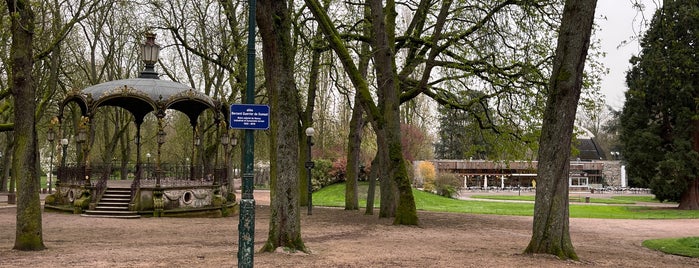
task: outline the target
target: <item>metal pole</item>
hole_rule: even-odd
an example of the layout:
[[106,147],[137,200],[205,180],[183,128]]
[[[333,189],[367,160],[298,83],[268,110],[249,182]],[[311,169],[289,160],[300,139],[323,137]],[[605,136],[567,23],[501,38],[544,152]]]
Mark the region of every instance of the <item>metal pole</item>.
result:
[[[244,135],[244,159],[242,189],[242,197],[240,203],[240,216],[238,229],[239,231],[238,267],[253,267],[254,251],[254,238],[255,222],[254,218],[255,212],[255,201],[253,196],[254,182],[254,131],[250,129],[246,129]],[[255,37],[256,33],[255,14],[256,0],[249,0],[248,33],[246,92],[245,104],[255,104]]]
[[314,163],[311,158],[312,157],[311,152],[313,143],[312,142],[312,136],[307,136],[308,153],[307,158],[308,160],[305,165],[308,171],[307,170],[308,176],[307,190],[308,198],[308,215],[312,215],[312,209],[313,205],[312,200],[312,170],[314,166]]
[[53,140],[51,140],[51,148],[50,165],[50,169],[48,179],[49,180],[48,187],[48,193],[51,194],[52,192],[52,185],[53,163],[54,149]]

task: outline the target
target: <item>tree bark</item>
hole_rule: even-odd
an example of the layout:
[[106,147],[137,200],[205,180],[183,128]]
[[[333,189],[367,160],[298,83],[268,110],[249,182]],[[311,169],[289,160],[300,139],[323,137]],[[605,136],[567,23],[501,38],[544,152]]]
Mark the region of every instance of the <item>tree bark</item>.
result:
[[[415,202],[402,153],[400,135],[399,90],[395,74],[394,52],[390,44],[395,43],[392,39],[395,35],[395,2],[390,0],[386,2],[385,14],[382,1],[378,0],[367,1],[371,13],[372,51],[376,68],[378,91],[378,106],[374,101],[366,79],[362,76],[332,22],[316,0],[304,0],[326,35],[330,47],[336,52],[356,90],[360,97],[362,105],[376,133],[379,150],[383,150],[383,156],[387,165],[386,176],[394,186],[388,188],[396,187],[400,193],[397,202],[394,224],[409,225],[414,225],[418,224]],[[382,208],[390,203],[384,203],[384,192],[389,189],[382,187]],[[372,164],[372,169],[378,168]]]
[[[685,210],[699,210],[699,178],[695,178],[689,182],[687,189],[681,194],[680,200],[678,208]],[[692,147],[695,152],[699,152],[699,120],[693,120],[692,125],[693,125],[692,140]]]
[[578,259],[571,241],[569,231],[569,208],[568,191],[569,161],[574,120],[581,90],[584,65],[588,50],[596,3],[596,0],[566,0],[558,40],[552,75],[549,84],[547,104],[545,109],[540,140],[536,198],[535,205],[532,238],[524,253],[542,253],[555,255],[562,259]]
[[264,67],[265,73],[265,84],[270,97],[271,123],[270,127],[271,135],[270,143],[271,159],[270,182],[271,212],[268,239],[261,251],[271,252],[280,246],[295,250],[307,251],[301,237],[298,170],[299,150],[298,128],[299,116],[298,110],[299,99],[293,73],[294,67],[294,56],[291,38],[291,12],[286,1],[266,0],[257,0],[257,21],[260,34],[262,38]]
[[358,185],[358,179],[361,165],[360,158],[361,146],[362,138],[361,134],[364,126],[363,113],[359,99],[355,97],[355,101],[350,122],[350,128],[348,141],[347,160],[347,170],[345,194],[345,210],[359,210]]
[[[390,0],[386,2],[386,7],[383,6],[383,1],[379,0],[369,0],[372,28],[373,51],[377,80],[379,105],[382,116],[378,117],[373,120],[379,147],[383,147],[384,158],[387,162],[387,183],[382,183],[381,192],[381,207],[380,216],[395,216],[394,224],[416,225],[418,222],[414,199],[402,151],[400,120],[400,98],[397,78],[395,74],[395,52],[392,44],[396,43],[392,39],[395,35],[395,2]],[[399,193],[396,201],[390,200],[395,190]],[[390,208],[392,204],[396,204],[395,209]]]
[[32,75],[33,63],[33,56],[34,14],[28,1],[18,0],[11,1],[7,0],[7,5],[12,19],[11,30],[12,34],[11,57],[11,91],[17,108],[14,113],[15,131],[14,130],[15,144],[13,149],[12,170],[12,177],[17,179],[17,203],[16,236],[14,250],[42,250],[46,248],[43,242],[41,208],[39,194],[40,186],[37,168],[38,156],[35,122],[36,101],[36,92]]

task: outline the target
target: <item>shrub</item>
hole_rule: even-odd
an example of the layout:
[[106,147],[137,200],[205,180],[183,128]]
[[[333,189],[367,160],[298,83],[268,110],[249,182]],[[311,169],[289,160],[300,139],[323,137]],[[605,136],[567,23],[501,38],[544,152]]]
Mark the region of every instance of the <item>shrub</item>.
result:
[[[418,169],[419,175],[422,179],[422,187],[427,191],[431,191],[431,192],[436,190],[435,186],[436,172],[433,163],[425,161],[423,161],[418,164]],[[415,183],[419,185],[421,183]]]
[[312,170],[312,186],[313,192],[325,186],[330,185],[336,182],[337,178],[331,173],[333,165],[331,161],[324,159],[318,159],[314,161],[314,167]]
[[434,181],[434,187],[435,187],[434,191],[439,195],[451,198],[455,197],[458,192],[458,190],[461,186],[463,182],[461,178],[455,174],[448,173],[444,173],[437,176],[437,177]]

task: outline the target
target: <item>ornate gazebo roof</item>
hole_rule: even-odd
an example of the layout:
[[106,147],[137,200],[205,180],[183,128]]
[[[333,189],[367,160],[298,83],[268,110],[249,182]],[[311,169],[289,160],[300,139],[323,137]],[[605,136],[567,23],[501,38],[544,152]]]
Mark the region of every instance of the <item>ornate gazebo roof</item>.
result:
[[91,117],[97,108],[103,106],[116,106],[124,108],[134,115],[136,123],[140,125],[147,114],[154,111],[158,114],[163,113],[167,109],[173,109],[185,113],[189,118],[192,125],[196,124],[198,116],[207,109],[225,113],[224,107],[210,97],[186,85],[172,81],[144,78],[133,78],[106,82],[88,87],[82,90],[71,93],[66,97],[61,106],[60,115],[65,106],[71,102],[76,102],[79,106],[83,116]]

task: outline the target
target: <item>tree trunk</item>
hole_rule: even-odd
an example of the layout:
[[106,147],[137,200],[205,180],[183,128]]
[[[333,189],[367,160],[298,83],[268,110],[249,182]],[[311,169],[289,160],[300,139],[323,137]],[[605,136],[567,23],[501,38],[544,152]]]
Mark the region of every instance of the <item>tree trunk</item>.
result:
[[[379,150],[383,150],[385,161],[388,165],[387,178],[391,179],[401,193],[395,212],[395,224],[417,225],[417,217],[414,199],[402,153],[400,135],[399,90],[395,75],[394,49],[389,44],[396,43],[392,40],[395,35],[395,2],[391,0],[385,2],[388,16],[384,16],[384,9],[382,1],[378,0],[367,1],[370,11],[372,50],[376,69],[378,106],[374,101],[367,82],[359,71],[330,18],[317,1],[313,0],[304,0],[323,30],[331,48],[336,52],[356,90],[360,97],[362,105],[376,133]],[[387,189],[382,187],[382,200]],[[382,202],[381,207],[388,205]],[[377,167],[372,165],[372,169]]]
[[260,0],[257,4],[257,22],[262,39],[265,76],[265,85],[270,96],[271,124],[270,128],[271,134],[270,144],[271,160],[270,180],[271,200],[270,208],[271,212],[268,239],[261,251],[271,252],[280,246],[295,250],[307,251],[301,237],[298,170],[299,150],[298,128],[299,114],[297,110],[299,106],[298,95],[293,73],[294,67],[294,54],[290,35],[291,31],[291,24],[290,11],[286,1]]
[[558,42],[544,116],[540,141],[536,198],[534,213],[533,230],[532,238],[524,253],[543,253],[555,255],[562,259],[578,259],[571,241],[569,231],[569,215],[568,190],[569,162],[571,147],[571,142],[576,110],[581,91],[583,70],[589,44],[594,15],[596,0],[567,0],[565,5],[559,33]]
[[[383,148],[388,169],[388,178],[391,182],[382,183],[381,194],[382,199],[380,216],[385,216],[392,213],[395,217],[394,224],[414,225],[418,223],[414,199],[402,151],[400,121],[400,102],[397,78],[394,74],[395,69],[393,41],[395,26],[394,22],[395,14],[394,2],[389,0],[384,8],[382,0],[371,0],[369,4],[372,29],[373,52],[378,86],[378,95],[382,117],[374,119],[378,145]],[[399,194],[396,202],[390,199],[393,195],[394,188]],[[389,207],[397,203],[395,209]],[[390,193],[392,196],[387,196],[383,193]],[[384,200],[391,202],[384,204]],[[388,189],[384,187],[390,185]]]
[[[316,94],[318,87],[318,80],[320,69],[320,63],[321,51],[317,50],[313,50],[311,58],[311,64],[308,83],[309,84],[308,89],[306,103],[306,108],[303,115],[302,122],[302,126],[299,130],[299,135],[300,145],[308,144],[308,138],[305,134],[306,129],[313,126],[313,114],[315,107]],[[300,202],[301,206],[308,206],[309,201],[308,196],[309,183],[313,183],[306,179],[310,177],[309,171],[305,166],[305,162],[310,161],[307,156],[311,156],[308,146],[301,146],[300,149],[301,161],[299,161],[300,171],[299,175],[301,179],[299,184]],[[314,38],[314,39],[319,40],[323,38],[319,30]]]
[[376,161],[377,165],[371,165],[376,168],[376,173],[378,177],[380,188],[380,198],[379,217],[384,218],[395,217],[396,209],[398,205],[398,192],[395,181],[394,181],[391,173],[392,169],[388,160],[390,158],[387,147],[386,131],[375,128],[376,129],[377,149],[377,157]]
[[364,126],[363,117],[363,111],[358,98],[355,98],[354,109],[353,107],[352,117],[350,121],[350,126],[348,142],[347,161],[347,170],[345,194],[345,210],[359,210],[358,195],[358,178],[360,170],[360,155],[362,138],[361,134]]
[[372,161],[371,170],[367,175],[367,179],[369,183],[367,195],[365,215],[373,215],[374,204],[375,196],[376,182],[378,175],[378,159],[379,155],[377,154]]
[[[363,130],[366,123],[364,117],[364,112],[359,94],[355,93],[349,132],[348,136],[347,165],[347,175],[345,195],[345,210],[359,210],[359,205],[358,180],[360,169],[362,165],[360,157]],[[368,74],[368,67],[371,56],[369,44],[366,42],[362,42],[360,50],[360,54],[359,71],[365,80]],[[370,188],[367,198],[366,215],[373,215],[373,208],[375,184],[375,180],[370,180]],[[364,18],[369,16],[369,9],[364,7]],[[365,27],[364,34],[370,36],[370,30]]]
[[7,0],[7,4],[12,20],[11,71],[11,89],[15,102],[14,120],[15,126],[14,134],[15,138],[15,144],[13,149],[12,170],[12,177],[17,179],[17,203],[16,236],[14,250],[45,250],[42,234],[42,219],[39,192],[40,188],[39,177],[36,166],[38,158],[37,142],[35,125],[36,91],[32,75],[33,61],[33,42],[34,14],[28,1],[17,0],[13,1]]
[[[689,181],[687,189],[681,195],[679,204],[678,208],[685,210],[699,210],[699,178],[696,178],[690,181]],[[699,152],[699,120],[693,120],[692,146],[694,151]]]

